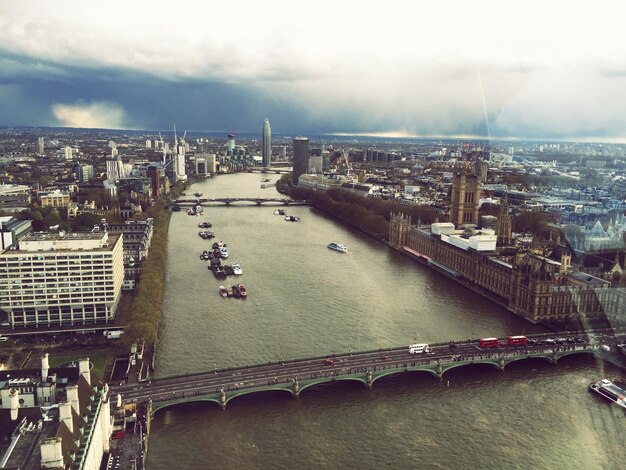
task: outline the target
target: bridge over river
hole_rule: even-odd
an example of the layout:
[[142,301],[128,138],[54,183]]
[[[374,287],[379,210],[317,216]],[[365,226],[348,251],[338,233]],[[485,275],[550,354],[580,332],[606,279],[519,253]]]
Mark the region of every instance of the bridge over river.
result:
[[254,197],[244,198],[201,198],[187,199],[179,199],[174,202],[175,206],[184,207],[189,207],[213,205],[222,205],[229,206],[242,203],[248,205],[252,204],[257,206],[264,205],[276,205],[295,206],[308,205],[308,202],[303,200],[297,200],[286,198],[258,198]]
[[501,339],[499,348],[481,349],[476,340],[430,344],[430,353],[410,354],[407,346],[394,348],[282,361],[175,376],[170,376],[133,384],[111,385],[112,399],[121,394],[124,402],[151,401],[153,412],[176,404],[199,401],[215,402],[224,410],[229,401],[239,396],[266,391],[285,391],[297,399],[303,390],[322,383],[338,381],[358,381],[370,389],[377,380],[390,375],[409,372],[424,372],[437,379],[442,379],[448,370],[475,364],[487,364],[501,371],[510,363],[530,359],[541,359],[556,365],[562,357],[578,354],[589,354],[623,366],[622,359],[611,352],[618,349],[616,345],[626,337],[598,331],[582,333],[531,335],[527,345],[508,345],[506,339]]

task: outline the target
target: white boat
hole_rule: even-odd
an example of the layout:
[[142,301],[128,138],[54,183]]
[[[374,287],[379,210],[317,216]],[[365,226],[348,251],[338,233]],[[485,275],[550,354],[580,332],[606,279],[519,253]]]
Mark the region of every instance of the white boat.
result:
[[238,264],[232,264],[233,274],[236,275],[242,275],[243,273],[241,266]]
[[600,381],[593,383],[589,385],[590,390],[595,392],[613,402],[622,408],[626,409],[626,391],[607,379],[601,379]]
[[220,253],[222,258],[228,258],[229,254],[228,253],[228,249],[224,244],[220,249]]
[[332,242],[327,245],[327,247],[330,249],[344,253],[347,253],[347,247],[341,244],[333,242]]

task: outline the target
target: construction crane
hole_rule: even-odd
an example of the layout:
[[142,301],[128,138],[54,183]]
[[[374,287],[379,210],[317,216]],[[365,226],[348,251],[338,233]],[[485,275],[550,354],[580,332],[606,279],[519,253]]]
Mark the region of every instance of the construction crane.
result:
[[344,158],[347,170],[347,176],[349,177],[352,170],[349,160],[349,156],[347,151],[344,149],[341,150],[342,154],[343,158]]

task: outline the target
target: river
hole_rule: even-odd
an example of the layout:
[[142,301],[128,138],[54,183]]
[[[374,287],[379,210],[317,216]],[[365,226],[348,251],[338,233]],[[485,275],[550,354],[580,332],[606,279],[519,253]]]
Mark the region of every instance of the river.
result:
[[[379,379],[371,392],[356,383],[325,384],[305,390],[297,401],[285,393],[274,392],[236,398],[223,412],[214,404],[188,404],[158,412],[153,422],[147,462],[149,469],[262,468],[357,468],[361,469],[464,468],[621,468],[624,459],[625,413],[587,393],[588,382],[603,376],[620,377],[620,371],[584,355],[564,358],[557,367],[540,360],[515,362],[502,373],[488,366],[472,366],[447,372],[441,382],[422,372]],[[301,357],[475,337],[530,333],[543,331],[380,243],[308,207],[289,207],[287,213],[301,217],[299,223],[287,222],[269,206],[207,207],[202,217],[190,217],[184,212],[171,214],[165,305],[157,361],[157,376]],[[211,243],[198,237],[197,223],[209,220],[218,239],[227,242],[231,261],[241,264],[249,296],[248,300],[222,299],[218,294],[219,283],[198,256]],[[278,179],[278,175],[242,174],[220,176],[192,186],[188,193],[199,191],[209,197],[279,197],[275,188],[261,189],[261,178]],[[349,246],[348,255],[325,248],[331,240]]]

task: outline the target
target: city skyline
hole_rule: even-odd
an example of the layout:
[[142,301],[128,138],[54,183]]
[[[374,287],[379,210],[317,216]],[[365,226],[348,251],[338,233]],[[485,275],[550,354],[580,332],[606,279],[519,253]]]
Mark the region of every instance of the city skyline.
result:
[[[164,3],[126,5],[118,1],[94,11],[75,1],[53,4],[39,1],[3,2],[0,6],[0,24],[4,33],[0,41],[0,125],[27,125],[126,129],[169,128],[174,121],[185,130],[256,129],[264,116],[271,116],[275,128],[290,134],[348,134],[574,140],[625,141],[626,119],[620,111],[626,104],[626,64],[622,54],[619,19],[625,7],[611,1],[611,15],[562,2],[514,10],[496,2],[485,1],[470,5],[450,0],[436,5],[408,6],[398,2],[376,11],[350,1],[337,6],[322,2],[316,10],[285,10],[290,6],[279,1],[261,5],[240,0],[218,11],[198,2],[184,1],[174,10]],[[331,34],[317,33],[326,28]]]

